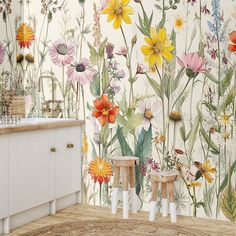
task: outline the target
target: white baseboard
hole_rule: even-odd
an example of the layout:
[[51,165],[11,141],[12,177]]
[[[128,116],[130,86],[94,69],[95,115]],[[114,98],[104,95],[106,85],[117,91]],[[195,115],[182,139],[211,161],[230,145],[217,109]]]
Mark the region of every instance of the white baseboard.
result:
[[[42,205],[35,207],[23,212],[10,216],[10,229],[12,230],[29,223],[36,220],[44,217],[50,215],[50,202],[49,202]],[[56,211],[58,211],[78,203],[78,193],[74,193],[61,198],[60,198],[56,200]],[[0,219],[0,233],[1,235],[4,231],[3,223],[3,219]]]

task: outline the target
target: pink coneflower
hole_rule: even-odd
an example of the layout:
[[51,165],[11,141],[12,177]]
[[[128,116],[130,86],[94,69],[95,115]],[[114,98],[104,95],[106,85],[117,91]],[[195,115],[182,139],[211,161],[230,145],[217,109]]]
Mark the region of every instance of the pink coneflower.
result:
[[58,40],[56,40],[49,49],[49,53],[52,61],[55,65],[61,66],[69,64],[73,61],[73,59],[75,52],[75,47],[73,43],[60,39]]
[[3,61],[5,56],[5,48],[1,42],[0,45],[0,63],[1,65]]
[[79,62],[75,62],[74,64],[69,66],[67,71],[68,79],[68,80],[73,81],[77,81],[81,84],[84,85],[90,83],[93,79],[93,78],[97,71],[93,68],[89,62],[89,60],[85,58],[82,58]]
[[180,66],[186,67],[187,71],[186,72],[189,77],[191,77],[195,74],[202,72],[205,72],[206,70],[205,66],[206,66],[207,61],[203,58],[196,52],[195,53],[191,53],[183,54],[182,58],[181,60],[178,56],[177,59],[177,60]]
[[120,50],[115,54],[120,55],[126,57],[127,57],[127,55],[128,51],[126,47],[121,47]]

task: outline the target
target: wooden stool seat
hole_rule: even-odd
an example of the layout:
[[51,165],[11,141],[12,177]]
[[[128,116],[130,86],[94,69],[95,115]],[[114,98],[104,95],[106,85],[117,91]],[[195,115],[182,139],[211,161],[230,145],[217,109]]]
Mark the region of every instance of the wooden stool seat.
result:
[[169,195],[170,207],[171,218],[171,222],[175,223],[176,221],[176,212],[174,200],[174,182],[178,179],[179,173],[178,171],[162,171],[156,172],[158,171],[154,171],[150,173],[150,179],[152,183],[152,193],[151,197],[150,210],[149,218],[150,222],[155,220],[156,205],[157,197],[158,185],[161,184],[162,198],[162,213],[163,217],[167,217],[168,215],[167,195]]
[[167,173],[169,172],[158,171],[160,172],[154,171],[153,170],[150,174],[150,176],[151,182],[166,183],[170,182],[174,182],[177,178],[179,174],[179,172],[177,171]]
[[111,158],[112,162],[114,165],[114,180],[113,185],[112,206],[112,214],[116,214],[117,210],[118,192],[117,192],[120,187],[120,170],[122,167],[123,171],[122,175],[123,179],[123,218],[128,218],[128,193],[129,185],[130,183],[131,199],[131,207],[133,212],[136,213],[135,205],[134,200],[136,196],[135,185],[135,165],[139,165],[139,158],[134,156],[116,156]]
[[128,167],[132,166],[139,165],[139,158],[132,156],[125,156],[119,157],[121,156],[115,156],[117,157],[112,157],[111,159],[114,165],[120,167]]

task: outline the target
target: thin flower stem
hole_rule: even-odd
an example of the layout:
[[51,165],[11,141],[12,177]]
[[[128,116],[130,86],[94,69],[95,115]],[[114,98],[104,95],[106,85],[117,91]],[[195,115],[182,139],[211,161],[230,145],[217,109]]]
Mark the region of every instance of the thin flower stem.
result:
[[191,79],[192,78],[189,78],[185,86],[181,92],[180,94],[175,101],[172,106],[172,110],[173,109],[180,98],[183,94],[187,87]]
[[193,78],[192,81],[191,91],[190,102],[190,124],[192,127],[193,121],[193,115],[192,112],[193,114],[192,110],[193,100],[193,96],[194,82],[195,82]]
[[[81,86],[82,95],[83,109],[83,113],[84,121],[86,121],[86,115],[85,102],[84,89],[82,85]],[[84,126],[85,132],[86,134],[86,125]]]
[[[187,25],[185,35],[185,53],[187,53],[187,49],[188,35],[188,31],[189,33],[188,28],[188,23]],[[187,11],[186,16],[186,22],[188,22],[189,14],[189,6],[188,8],[189,4],[187,2],[187,6],[186,11]]]
[[[193,204],[193,211],[195,218],[197,213],[196,202],[196,196],[191,194],[190,189],[187,183],[187,182],[183,176],[182,179],[183,180],[188,192],[190,197],[191,197]],[[194,188],[194,193],[195,191],[195,186]]]
[[65,119],[66,115],[66,104],[65,89],[65,67],[66,66],[62,65],[62,90],[63,104],[63,116]]
[[165,17],[165,0],[163,0],[162,3],[162,19],[166,18]]
[[[85,21],[85,17],[84,19],[85,15],[85,9],[83,4],[82,11],[82,22],[83,20],[82,27],[82,33],[84,31]],[[80,60],[82,56],[82,52],[83,38],[83,34],[81,34],[80,50]]]
[[80,89],[79,82],[76,82],[76,119],[80,118],[79,117],[80,103]]
[[[163,134],[166,138],[166,128],[165,115],[166,117],[165,110],[165,95],[164,84],[162,80],[162,77],[156,64],[155,63],[155,67],[157,72],[160,79],[161,86],[162,98],[162,108],[163,124]],[[163,144],[163,156],[165,152],[165,145],[166,141],[164,141]]]
[[130,54],[129,49],[125,34],[123,29],[122,26],[120,27],[124,41],[127,51],[127,66],[129,73],[130,90],[129,95],[129,105],[131,105],[131,98],[133,101],[133,80],[132,71],[131,62],[131,58],[133,47],[131,48],[131,52]]
[[101,202],[102,198],[101,200],[102,190],[102,184],[99,184],[99,205],[102,206],[102,200]]
[[176,145],[176,132],[177,134],[176,130],[177,126],[177,122],[174,122],[174,127],[173,140],[173,151],[175,149]]

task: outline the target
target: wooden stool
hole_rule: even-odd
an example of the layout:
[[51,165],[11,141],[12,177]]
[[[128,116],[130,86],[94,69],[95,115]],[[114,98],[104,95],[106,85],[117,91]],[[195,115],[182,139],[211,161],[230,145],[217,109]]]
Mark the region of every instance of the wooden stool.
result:
[[130,184],[131,207],[132,214],[133,213],[137,213],[136,191],[135,186],[135,165],[139,163],[139,159],[138,157],[130,156],[119,156],[111,158],[111,159],[114,165],[114,180],[113,184],[112,201],[112,208],[111,213],[116,215],[117,211],[118,195],[120,187],[119,180],[120,182],[120,170],[122,167],[123,171],[123,218],[126,219],[128,218],[129,201],[128,200],[128,191],[129,189],[128,184]]
[[174,183],[179,175],[178,171],[169,171],[171,172],[165,171],[162,171],[158,172],[152,172],[150,173],[150,177],[152,184],[152,192],[150,206],[149,221],[155,221],[156,215],[156,210],[157,194],[159,182],[161,184],[162,194],[162,216],[167,218],[168,214],[168,208],[167,193],[169,193],[170,209],[171,221],[172,223],[176,223],[177,219],[176,218],[176,208],[174,200]]

